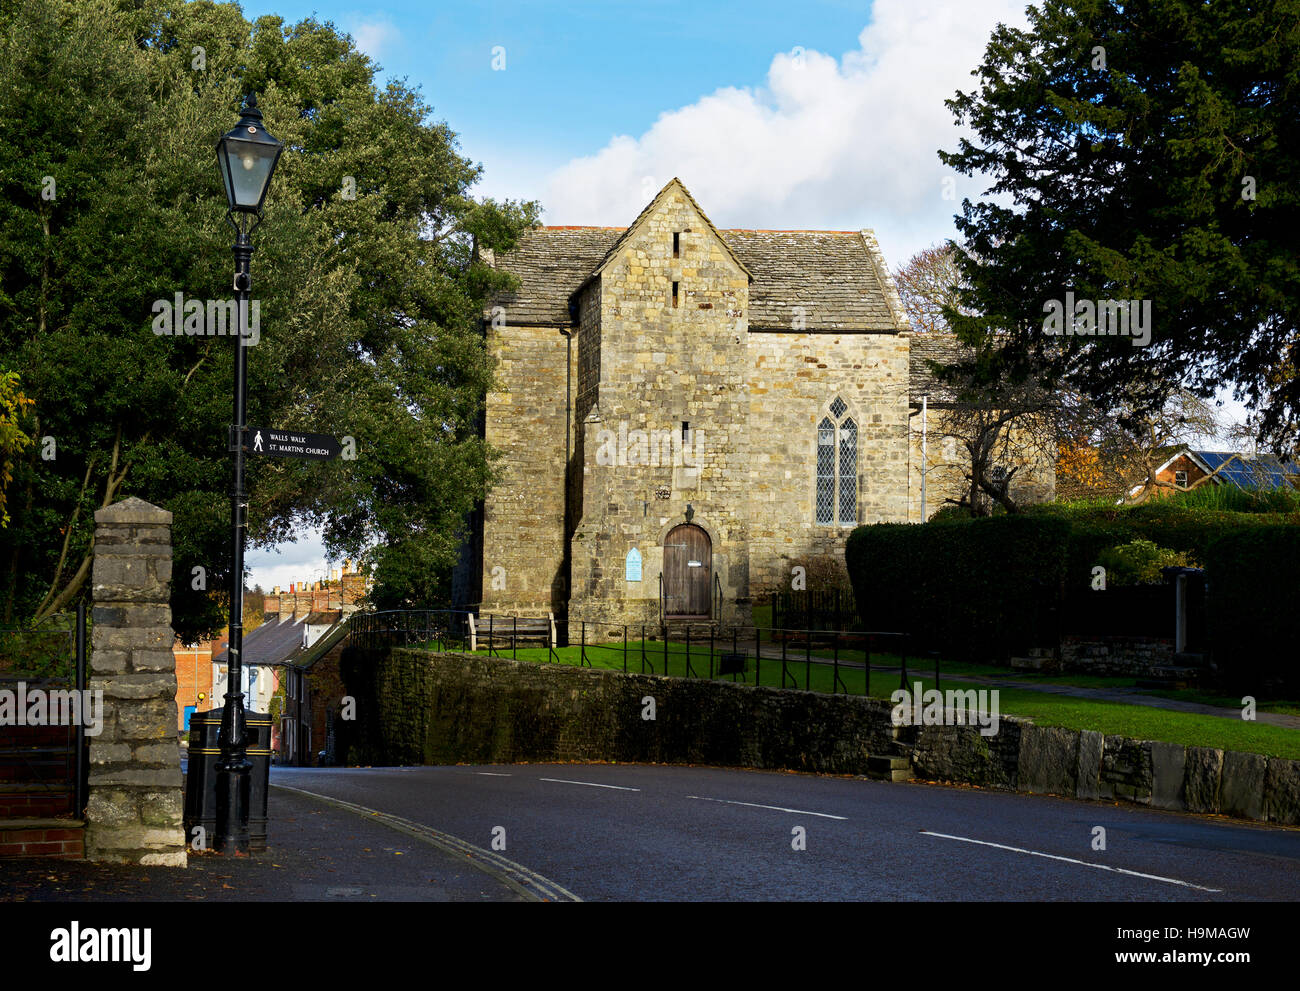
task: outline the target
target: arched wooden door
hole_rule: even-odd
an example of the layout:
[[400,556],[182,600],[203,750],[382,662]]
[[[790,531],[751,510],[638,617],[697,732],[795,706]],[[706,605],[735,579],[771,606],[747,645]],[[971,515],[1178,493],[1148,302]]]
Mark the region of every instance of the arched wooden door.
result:
[[665,615],[671,617],[707,618],[710,614],[711,544],[709,536],[701,527],[691,524],[682,524],[673,528],[665,538],[663,560]]

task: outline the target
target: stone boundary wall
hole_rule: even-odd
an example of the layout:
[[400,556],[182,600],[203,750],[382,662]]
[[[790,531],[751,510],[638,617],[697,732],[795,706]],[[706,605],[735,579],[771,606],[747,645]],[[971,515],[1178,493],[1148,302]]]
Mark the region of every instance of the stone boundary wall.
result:
[[169,599],[172,563],[171,513],[133,497],[97,511],[92,579],[93,625],[88,689],[104,693],[104,728],[90,743],[85,839],[87,859],[118,863],[186,867],[187,853],[182,821],[183,797],[175,698],[177,688]]
[[[725,681],[674,678],[407,649],[357,656],[349,668],[366,674],[349,678],[349,691],[358,696],[360,738],[367,742],[352,758],[374,763],[427,763],[547,761],[602,761],[706,764],[864,775],[869,755],[907,755],[915,777],[1028,793],[1123,801],[1164,809],[1219,814],[1292,825],[1300,824],[1300,761],[1039,726],[1018,718],[1001,717],[998,734],[985,738],[974,726],[892,726],[888,701],[735,684]],[[647,698],[654,698],[655,720],[643,719]]]
[[1100,675],[1138,677],[1159,674],[1159,669],[1177,666],[1174,641],[1170,639],[1145,637],[1133,637],[1081,636],[1067,635],[1061,641],[1061,662],[1063,671]]

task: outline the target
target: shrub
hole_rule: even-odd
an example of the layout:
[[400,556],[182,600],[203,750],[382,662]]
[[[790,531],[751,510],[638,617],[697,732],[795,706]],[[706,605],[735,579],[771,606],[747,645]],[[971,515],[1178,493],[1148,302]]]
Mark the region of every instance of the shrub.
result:
[[1211,545],[1206,555],[1208,627],[1212,646],[1212,657],[1225,683],[1233,689],[1261,693],[1268,691],[1300,692],[1300,671],[1297,664],[1298,640],[1295,610],[1300,598],[1300,526],[1257,526],[1226,534]]
[[1098,556],[1098,564],[1105,568],[1107,585],[1121,586],[1165,583],[1161,569],[1173,566],[1198,567],[1187,552],[1179,552],[1159,546],[1150,540],[1138,539],[1128,543],[1104,549]]
[[1207,632],[1210,653],[1225,671],[1253,671],[1256,663],[1265,664],[1259,677],[1296,684],[1298,664],[1282,658],[1299,655],[1294,610],[1300,596],[1300,513],[1249,514],[1178,505],[1173,499],[1135,507],[1053,504],[1034,506],[1012,516],[922,524],[881,524],[857,528],[847,541],[846,558],[860,613],[868,629],[908,631],[923,647],[970,659],[999,659],[1025,646],[1053,646],[1067,591],[1091,590],[1092,570],[1098,563],[1108,568],[1108,583],[1158,583],[1162,566],[1205,564],[1209,583]]

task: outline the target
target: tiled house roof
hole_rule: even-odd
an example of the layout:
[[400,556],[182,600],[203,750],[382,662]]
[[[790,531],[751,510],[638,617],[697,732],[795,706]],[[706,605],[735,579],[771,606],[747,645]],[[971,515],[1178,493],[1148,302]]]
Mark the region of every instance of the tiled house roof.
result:
[[[804,330],[889,333],[908,329],[908,322],[873,234],[869,231],[783,231],[734,229],[716,231],[738,263],[751,277],[749,323],[750,330],[791,330],[798,306],[804,308]],[[520,288],[493,301],[505,308],[507,325],[571,326],[570,302],[576,292],[602,269],[615,254],[622,240],[638,227],[636,222],[629,228],[581,227],[540,227],[524,233],[513,251],[498,258],[495,264],[519,278]],[[663,194],[662,190],[637,220],[646,215]]]
[[920,404],[922,396],[928,396],[929,406],[954,403],[957,395],[951,385],[941,382],[931,368],[929,362],[933,361],[949,365],[969,350],[961,346],[953,334],[929,333],[913,333],[910,343],[909,397],[911,402]]
[[860,231],[793,231],[725,230],[719,233],[754,275],[750,288],[749,329],[790,330],[795,307],[805,308],[806,329],[817,331],[859,331],[892,332],[900,329],[885,292],[876,263]]
[[537,228],[522,235],[514,250],[498,259],[497,264],[520,280],[520,287],[516,292],[504,294],[493,302],[505,308],[507,323],[518,325],[570,325],[569,298],[592,272],[600,265],[610,248],[623,232],[622,228]]
[[[290,618],[285,620],[269,619],[243,636],[242,662],[246,665],[271,665],[283,663],[293,654],[302,648],[305,626],[303,622]],[[221,664],[228,663],[228,650],[223,650],[214,660]]]

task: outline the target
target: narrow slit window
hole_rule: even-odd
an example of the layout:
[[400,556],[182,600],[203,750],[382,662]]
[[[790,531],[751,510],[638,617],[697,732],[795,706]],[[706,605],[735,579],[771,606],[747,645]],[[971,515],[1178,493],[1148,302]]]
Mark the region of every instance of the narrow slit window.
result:
[[681,430],[683,443],[689,443],[689,428],[690,426],[689,421],[682,421]]
[[679,304],[679,283],[675,281],[672,284],[672,305],[675,309]]
[[680,232],[674,232],[672,246],[672,254],[674,258],[680,257]]

